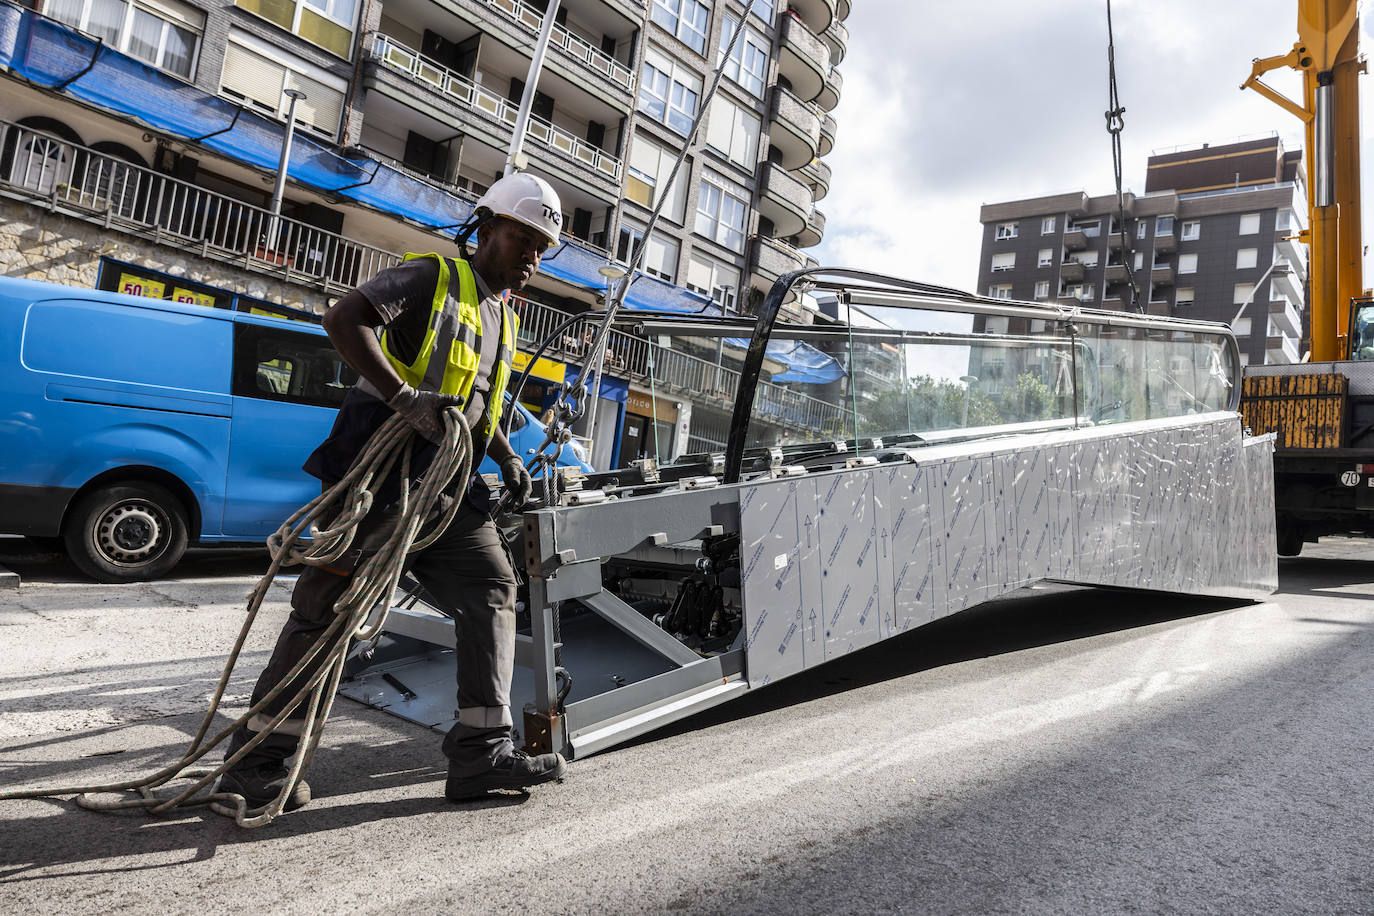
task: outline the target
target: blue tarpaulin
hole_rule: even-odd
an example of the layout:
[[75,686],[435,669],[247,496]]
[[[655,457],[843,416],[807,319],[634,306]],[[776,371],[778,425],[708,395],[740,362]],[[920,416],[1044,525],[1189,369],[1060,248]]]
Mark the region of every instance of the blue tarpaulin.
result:
[[[769,359],[785,364],[789,367],[786,372],[774,375],[771,380],[775,382],[794,382],[810,384],[824,384],[836,381],[847,374],[835,359],[803,341],[770,340],[766,352]],[[726,343],[732,346],[747,350],[750,340],[743,338],[727,338]]]

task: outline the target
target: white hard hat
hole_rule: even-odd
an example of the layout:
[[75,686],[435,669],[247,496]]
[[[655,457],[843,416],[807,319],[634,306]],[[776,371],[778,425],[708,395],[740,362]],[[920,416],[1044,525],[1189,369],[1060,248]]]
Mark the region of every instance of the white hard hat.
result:
[[561,203],[557,193],[544,179],[528,173],[516,172],[495,182],[475,205],[478,213],[485,208],[495,215],[509,218],[531,227],[549,239],[550,245],[558,245],[562,225]]

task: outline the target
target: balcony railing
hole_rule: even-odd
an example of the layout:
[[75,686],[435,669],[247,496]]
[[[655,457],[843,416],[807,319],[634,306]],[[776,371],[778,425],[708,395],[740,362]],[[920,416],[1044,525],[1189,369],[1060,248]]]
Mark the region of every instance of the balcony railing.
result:
[[[476,84],[464,76],[435,62],[384,34],[377,34],[373,49],[375,58],[388,67],[407,74],[417,81],[468,109],[496,119],[513,128],[518,118],[518,106]],[[619,181],[622,168],[621,160],[539,118],[530,116],[526,135],[544,146],[569,156],[612,179]]]
[[[632,90],[634,85],[634,74],[630,69],[562,26],[555,24],[551,31],[550,44],[561,48],[575,58],[628,90]],[[544,15],[537,9],[519,0],[486,0],[487,5],[501,12],[536,34],[540,31]]]
[[[661,346],[651,341],[613,329],[607,342],[605,370],[612,375],[628,377],[673,391],[686,392],[689,397],[727,404],[738,387],[739,375],[737,371],[698,357]],[[844,419],[842,406],[770,383],[760,383],[755,407],[758,412],[773,421],[820,430],[832,427]],[[544,340],[569,317],[569,313],[519,297],[513,297],[512,304],[520,318],[519,343],[527,352]],[[601,320],[596,313],[589,313],[582,322],[575,322],[562,332],[546,352],[551,358],[579,362],[588,359],[594,322]]]
[[240,266],[291,281],[342,293],[401,260],[400,256],[271,212],[39,131],[0,120],[0,148],[7,152],[0,164],[0,191],[34,200],[64,214],[176,247],[187,253]]

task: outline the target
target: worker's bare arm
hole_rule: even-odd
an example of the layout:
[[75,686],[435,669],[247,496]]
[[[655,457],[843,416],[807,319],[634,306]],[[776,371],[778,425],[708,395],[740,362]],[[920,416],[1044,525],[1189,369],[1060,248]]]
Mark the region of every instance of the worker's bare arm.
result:
[[341,297],[323,318],[323,325],[336,349],[345,362],[371,383],[384,400],[388,400],[402,387],[402,381],[385,357],[374,330],[382,323],[376,310],[366,297],[354,290]]

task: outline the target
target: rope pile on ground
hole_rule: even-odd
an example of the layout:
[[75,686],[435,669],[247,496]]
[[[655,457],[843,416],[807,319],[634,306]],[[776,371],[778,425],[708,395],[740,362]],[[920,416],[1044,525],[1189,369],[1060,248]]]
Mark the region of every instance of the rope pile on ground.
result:
[[[426,547],[448,527],[462,500],[453,499],[440,520],[421,538],[419,529],[452,479],[467,480],[473,461],[471,432],[460,408],[444,410],[445,435],[430,466],[418,481],[410,481],[411,459],[417,435],[399,415],[392,415],[374,434],[342,480],[293,514],[267,541],[272,563],[249,597],[246,617],[218,682],[206,714],[185,755],[174,764],[139,779],[109,784],[0,792],[0,800],[74,795],[79,806],[99,811],[143,808],[154,814],[205,804],[248,828],[266,825],[279,815],[301,775],[308,769],[331,709],[352,639],[370,639],[381,631],[408,552]],[[359,524],[371,508],[376,492],[399,467],[401,521],[379,550],[364,560],[334,607],[336,617],[310,650],[262,699],[207,741],[226,688],[268,589],[281,568],[299,564],[331,566],[351,548]],[[250,812],[242,795],[215,792],[212,784],[269,736],[303,703],[307,708],[297,756],[280,794],[264,808]],[[217,767],[195,767],[196,762],[276,701],[301,673],[314,665],[316,669],[266,727]],[[157,796],[153,790],[175,780],[191,780],[191,784],[170,798]],[[137,792],[138,798],[103,799],[96,795]]]

